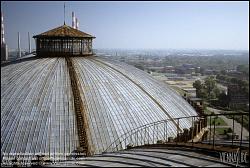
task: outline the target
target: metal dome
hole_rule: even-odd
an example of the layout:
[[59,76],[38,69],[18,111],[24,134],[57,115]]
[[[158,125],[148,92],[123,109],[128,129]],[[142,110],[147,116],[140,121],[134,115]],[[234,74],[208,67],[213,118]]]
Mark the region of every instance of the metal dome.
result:
[[[62,57],[56,58],[42,58],[30,59],[11,64],[1,67],[1,153],[70,153],[79,147],[79,139],[77,133],[76,117],[72,91],[66,59]],[[98,154],[104,151],[119,137],[125,133],[147,124],[166,119],[191,116],[197,115],[196,111],[178,94],[165,84],[153,78],[148,74],[138,69],[126,64],[98,57],[90,56],[92,57],[72,57],[72,62],[75,66],[80,94],[82,100],[87,122],[87,136],[90,147],[91,154]],[[187,119],[180,123],[180,129],[190,128],[192,124],[191,120]],[[174,121],[168,127],[169,135],[176,136],[176,127]]]

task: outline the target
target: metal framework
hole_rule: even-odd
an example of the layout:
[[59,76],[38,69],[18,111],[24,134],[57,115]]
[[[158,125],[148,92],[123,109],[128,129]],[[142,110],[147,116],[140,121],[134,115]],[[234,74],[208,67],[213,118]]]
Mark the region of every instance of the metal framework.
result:
[[64,37],[66,38],[61,37],[59,38],[37,38],[36,41],[36,47],[37,55],[40,56],[78,56],[91,55],[93,54],[92,47],[92,38],[71,38]]
[[92,47],[92,41],[95,37],[91,35],[71,27],[64,24],[64,25],[48,31],[38,35],[33,36],[34,39],[35,37],[36,43],[36,51],[38,56],[46,57],[57,56],[55,57],[74,56],[82,56],[91,55],[93,54]]
[[[1,140],[2,144],[1,149],[1,153],[48,153],[50,158],[55,153],[73,153],[79,146],[84,148],[87,147],[87,155],[99,154],[103,152],[118,138],[130,131],[147,124],[163,120],[169,120],[167,128],[158,126],[158,133],[151,130],[146,130],[148,134],[147,137],[160,137],[162,131],[167,130],[168,137],[176,137],[181,130],[192,127],[192,118],[185,118],[181,120],[171,120],[175,118],[193,116],[197,116],[196,111],[179,95],[173,91],[162,82],[158,81],[146,73],[126,64],[108,60],[98,57],[88,56],[90,57],[69,57],[73,66],[73,73],[70,72],[70,66],[65,58],[60,57],[54,58],[39,58],[22,61],[1,67],[1,130],[2,135]],[[138,134],[137,138],[141,139],[141,134]]]

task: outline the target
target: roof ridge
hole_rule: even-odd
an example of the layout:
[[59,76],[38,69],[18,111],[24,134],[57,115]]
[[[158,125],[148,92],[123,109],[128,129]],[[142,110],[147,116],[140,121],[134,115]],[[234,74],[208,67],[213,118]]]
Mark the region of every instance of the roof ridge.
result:
[[91,38],[95,38],[95,37],[89,34],[74,28],[68,25],[65,24],[61,26],[55,28],[42,33],[37,35],[33,36],[33,38],[42,37],[82,37]]

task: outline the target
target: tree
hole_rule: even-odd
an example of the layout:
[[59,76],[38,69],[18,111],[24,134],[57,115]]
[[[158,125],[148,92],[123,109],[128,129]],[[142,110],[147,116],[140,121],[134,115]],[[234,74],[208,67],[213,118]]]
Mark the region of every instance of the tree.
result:
[[227,132],[230,133],[232,133],[234,131],[230,128],[228,128]]
[[228,74],[227,73],[226,70],[221,70],[221,74],[224,75]]
[[238,65],[236,69],[237,69],[237,71],[241,72],[247,75],[249,74],[249,65]]
[[234,84],[238,84],[239,82],[239,80],[238,79],[233,77],[234,78],[231,78],[230,82]]
[[219,96],[221,92],[219,88],[216,86],[215,87],[213,90],[214,93],[216,98],[218,98],[218,96]]
[[213,90],[210,94],[209,96],[208,94],[208,99],[211,100],[212,99],[216,99],[216,95],[214,91]]
[[202,88],[200,92],[198,93],[197,97],[205,99],[207,99],[208,95],[208,94],[205,88]]
[[200,89],[202,89],[202,85],[200,80],[196,80],[193,84],[193,87],[196,88],[196,95],[197,97],[202,98],[201,95],[202,90]]
[[227,133],[227,130],[224,129],[224,135],[228,134]]
[[215,80],[213,76],[210,76],[206,78],[205,81],[205,87],[207,91],[208,95],[208,98],[211,99],[211,95],[213,90],[214,89],[216,84]]
[[224,107],[228,107],[229,106],[230,98],[230,97],[223,92],[219,95],[218,99],[220,106]]
[[202,89],[202,85],[200,80],[196,80],[193,84],[193,87],[197,89],[195,90],[201,90]]

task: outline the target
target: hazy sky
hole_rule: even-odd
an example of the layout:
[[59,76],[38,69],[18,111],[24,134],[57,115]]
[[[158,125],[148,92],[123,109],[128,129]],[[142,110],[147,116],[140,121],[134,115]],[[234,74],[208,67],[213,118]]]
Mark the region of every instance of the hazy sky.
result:
[[[97,36],[94,40],[94,48],[114,48],[141,49],[145,48],[152,49],[190,49],[244,49],[249,50],[249,2],[153,2],[82,2],[66,1],[66,24],[71,25],[71,12],[74,11],[80,22],[79,26],[82,31]],[[17,48],[17,32],[21,32],[21,48],[28,48],[28,31],[33,35],[39,34],[63,24],[63,1],[59,2],[10,2],[2,2],[2,9],[4,13],[5,33],[6,40],[9,48]],[[31,47],[35,47],[33,38]]]

